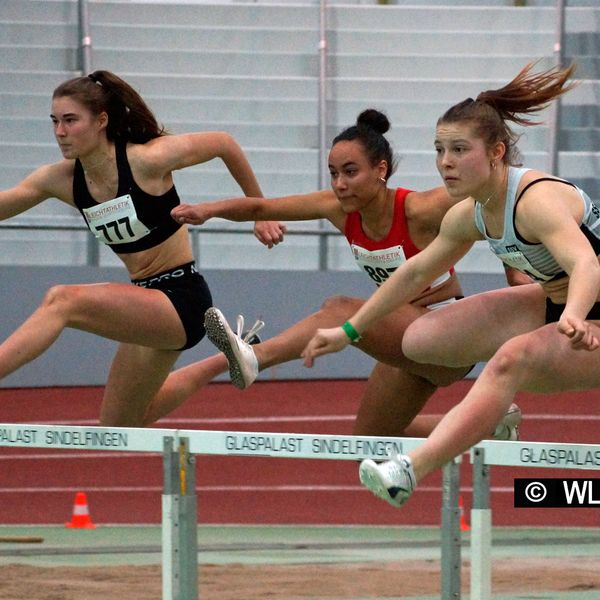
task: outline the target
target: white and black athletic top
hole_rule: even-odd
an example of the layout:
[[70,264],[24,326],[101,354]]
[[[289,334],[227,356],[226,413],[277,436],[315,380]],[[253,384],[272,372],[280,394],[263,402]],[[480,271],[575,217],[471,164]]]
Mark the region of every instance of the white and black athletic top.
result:
[[[542,282],[546,282],[562,278],[567,275],[552,255],[542,243],[530,243],[521,236],[515,226],[516,205],[527,190],[532,186],[543,181],[553,181],[559,184],[569,185],[576,189],[581,197],[584,207],[583,219],[580,228],[592,246],[596,254],[600,254],[600,203],[592,201],[585,192],[570,182],[555,178],[545,177],[533,181],[524,187],[518,197],[516,195],[519,183],[524,174],[531,169],[509,167],[508,183],[505,206],[503,235],[500,239],[488,237],[484,222],[481,203],[475,202],[475,223],[477,228],[486,239],[492,251],[505,264],[527,274],[535,280]],[[548,206],[548,210],[552,210],[552,206]]]

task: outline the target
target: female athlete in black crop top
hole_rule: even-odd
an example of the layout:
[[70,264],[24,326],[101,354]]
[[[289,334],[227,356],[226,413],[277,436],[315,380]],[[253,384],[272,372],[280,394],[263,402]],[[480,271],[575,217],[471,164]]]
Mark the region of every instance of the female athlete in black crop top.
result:
[[122,143],[115,143],[115,152],[118,180],[118,189],[115,199],[100,203],[93,198],[88,189],[81,160],[75,159],[73,186],[73,200],[93,234],[117,253],[132,253],[149,249],[165,241],[179,229],[179,225],[170,216],[170,211],[181,202],[174,186],[159,196],[148,194],[138,186],[133,176],[127,157],[126,145]]
[[[119,77],[107,71],[96,71],[92,75],[68,80],[55,89],[51,103],[55,137],[65,160],[38,168],[13,188],[0,192],[0,219],[10,218],[53,196],[81,211],[93,234],[115,251],[127,269],[133,284],[58,285],[51,288],[37,310],[0,345],[0,379],[42,354],[55,341],[65,327],[79,329],[120,342],[105,389],[100,418],[101,424],[117,426],[140,426],[150,401],[162,384],[182,350],[193,346],[204,336],[203,314],[212,303],[209,289],[195,267],[187,231],[168,215],[179,202],[172,180],[172,171],[220,157],[245,194],[252,196],[263,195],[242,149],[229,134],[214,132],[166,135],[139,94]],[[284,229],[279,223],[262,223],[255,233],[268,246],[279,241]]]

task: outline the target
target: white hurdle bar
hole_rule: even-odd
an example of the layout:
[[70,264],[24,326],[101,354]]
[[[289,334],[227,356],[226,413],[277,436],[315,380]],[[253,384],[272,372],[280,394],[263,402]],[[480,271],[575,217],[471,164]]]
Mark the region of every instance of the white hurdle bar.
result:
[[[187,600],[198,597],[197,503],[195,479],[195,455],[207,455],[347,460],[359,462],[364,459],[386,460],[391,452],[407,453],[423,442],[421,438],[387,438],[286,433],[95,427],[29,424],[0,424],[0,447],[22,447],[51,449],[162,453],[163,457],[164,486],[162,500],[162,600]],[[460,598],[461,533],[460,526],[458,460],[444,467],[441,539],[441,576],[442,600],[455,600]]]
[[484,441],[471,449],[470,453],[473,470],[473,499],[471,513],[471,576],[470,585],[471,597],[480,600],[490,600],[492,596],[491,584],[492,516],[490,501],[490,465],[502,466],[561,469],[600,470],[600,445],[551,443],[552,442],[500,441]]

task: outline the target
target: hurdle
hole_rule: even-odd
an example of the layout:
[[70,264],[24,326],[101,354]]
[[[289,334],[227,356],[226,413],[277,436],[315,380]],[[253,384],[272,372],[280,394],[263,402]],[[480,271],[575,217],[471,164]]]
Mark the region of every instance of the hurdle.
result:
[[[386,460],[391,452],[407,453],[423,442],[421,438],[387,438],[334,435],[317,435],[290,433],[216,431],[206,430],[155,429],[27,424],[0,424],[0,447],[22,447],[73,450],[162,453],[163,459],[163,486],[161,524],[162,528],[162,600],[188,600],[199,597],[197,526],[198,501],[196,491],[196,455],[208,455],[343,460],[360,461],[364,459]],[[443,468],[441,531],[441,600],[456,600],[460,598],[461,542],[459,495],[459,474],[460,458]]]
[[470,456],[473,473],[473,499],[471,513],[471,576],[470,583],[471,597],[480,600],[490,600],[492,596],[491,584],[492,548],[492,513],[490,501],[490,466],[502,466],[559,469],[600,470],[600,445],[550,443],[546,442],[484,441],[470,449]]

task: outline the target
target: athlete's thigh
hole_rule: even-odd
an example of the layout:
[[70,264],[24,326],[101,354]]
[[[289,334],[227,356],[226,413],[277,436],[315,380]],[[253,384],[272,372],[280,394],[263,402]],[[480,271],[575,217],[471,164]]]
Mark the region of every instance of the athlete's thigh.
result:
[[[572,390],[584,390],[600,387],[600,350],[573,349],[567,336],[559,332],[555,323],[551,323],[525,336],[525,346],[521,346],[517,349],[518,355],[522,356],[526,367],[522,376],[521,388],[526,391],[546,393],[553,393]],[[598,336],[600,336],[600,321],[593,321]]]
[[408,362],[402,350],[402,339],[409,325],[428,312],[427,308],[408,304],[400,307],[370,326],[363,334],[358,346],[362,350],[379,361],[396,366],[407,366]]
[[74,286],[69,301],[72,305],[70,312],[70,326],[94,333],[120,342],[146,345],[160,348],[175,349],[184,345],[186,340],[185,331],[175,308],[167,296],[159,290],[144,288],[128,284],[109,283]]
[[516,336],[538,328],[544,324],[545,314],[545,294],[538,284],[530,284],[503,288],[470,296],[451,304],[431,311],[411,324],[404,336],[403,349],[406,355],[416,361],[451,366],[465,366],[489,359],[504,342]]
[[101,410],[101,423],[116,426],[141,426],[147,406],[163,384],[181,352],[171,350],[162,350],[143,346],[128,344],[120,344],[112,363],[104,394]]

